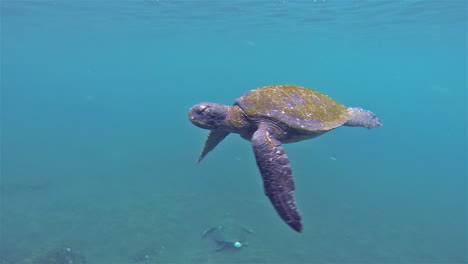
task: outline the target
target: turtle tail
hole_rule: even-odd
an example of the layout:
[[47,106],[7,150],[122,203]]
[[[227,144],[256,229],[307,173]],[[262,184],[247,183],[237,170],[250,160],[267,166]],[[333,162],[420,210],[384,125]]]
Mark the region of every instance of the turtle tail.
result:
[[348,110],[351,115],[350,118],[343,124],[346,126],[356,127],[356,126],[360,127],[373,128],[378,128],[382,126],[382,124],[378,117],[372,112],[358,107],[349,107]]

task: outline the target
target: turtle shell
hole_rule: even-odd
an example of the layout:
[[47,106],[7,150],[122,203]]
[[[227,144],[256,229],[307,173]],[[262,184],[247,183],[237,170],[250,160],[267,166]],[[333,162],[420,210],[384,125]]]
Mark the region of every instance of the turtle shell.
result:
[[341,126],[350,116],[350,114],[345,106],[339,103],[327,96],[312,89],[294,85],[273,85],[259,88],[247,92],[237,99],[234,105],[238,105],[245,113],[249,117],[260,117],[271,118],[281,122],[293,128],[311,131],[322,130],[329,130]]

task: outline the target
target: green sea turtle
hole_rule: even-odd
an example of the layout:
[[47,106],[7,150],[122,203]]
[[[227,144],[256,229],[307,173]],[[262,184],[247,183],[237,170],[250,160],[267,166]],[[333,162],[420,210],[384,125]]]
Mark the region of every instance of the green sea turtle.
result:
[[247,236],[253,233],[253,230],[250,229],[238,224],[227,224],[225,225],[220,225],[214,226],[210,228],[203,232],[202,237],[203,239],[210,238],[215,244],[215,251],[234,250],[238,250],[243,248],[248,245]]
[[292,228],[298,232],[302,231],[301,218],[293,197],[295,188],[287,155],[281,144],[294,142],[314,138],[343,125],[371,128],[381,127],[381,123],[374,113],[357,107],[346,107],[323,94],[308,88],[294,85],[271,85],[249,91],[236,100],[233,106],[229,106],[212,103],[201,103],[192,107],[189,112],[189,120],[198,127],[211,130],[198,161],[199,162],[225,138],[229,133],[236,133],[246,140],[251,141],[257,164],[263,179],[265,193],[281,218]]

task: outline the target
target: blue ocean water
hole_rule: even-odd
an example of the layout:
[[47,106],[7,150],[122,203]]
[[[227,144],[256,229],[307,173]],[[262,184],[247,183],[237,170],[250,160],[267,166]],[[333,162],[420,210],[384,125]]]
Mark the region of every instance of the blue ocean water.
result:
[[[0,263],[147,263],[467,263],[467,27],[467,2],[462,0],[440,1],[343,1],[176,1],[168,0],[106,1],[26,1],[1,0],[1,6],[1,154]],[[281,83],[302,85],[322,92],[348,106],[360,106],[376,113],[384,124],[378,129],[341,127],[313,140],[285,145],[293,169],[296,188],[295,197],[303,218],[304,232],[296,233],[282,222],[265,196],[250,143],[232,134],[197,166],[196,162],[208,131],[193,126],[186,117],[191,105],[206,101],[230,105],[246,91],[262,86]],[[234,224],[244,225],[255,232],[248,237],[248,246],[235,252],[214,251],[200,235],[211,226]]]

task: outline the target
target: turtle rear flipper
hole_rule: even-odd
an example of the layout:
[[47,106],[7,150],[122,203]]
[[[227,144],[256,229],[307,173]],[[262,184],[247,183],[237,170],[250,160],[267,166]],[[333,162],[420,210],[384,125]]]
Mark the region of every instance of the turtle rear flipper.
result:
[[263,180],[265,193],[280,216],[291,228],[298,232],[302,231],[301,219],[293,196],[295,188],[292,176],[292,171],[290,167],[288,158],[280,142],[270,135],[270,126],[266,123],[262,123],[251,139],[258,167],[261,173]]
[[382,126],[382,124],[378,117],[372,112],[358,107],[349,107],[348,110],[351,115],[348,119],[344,124],[346,126],[356,127],[356,126],[360,127],[373,128],[378,128]]

